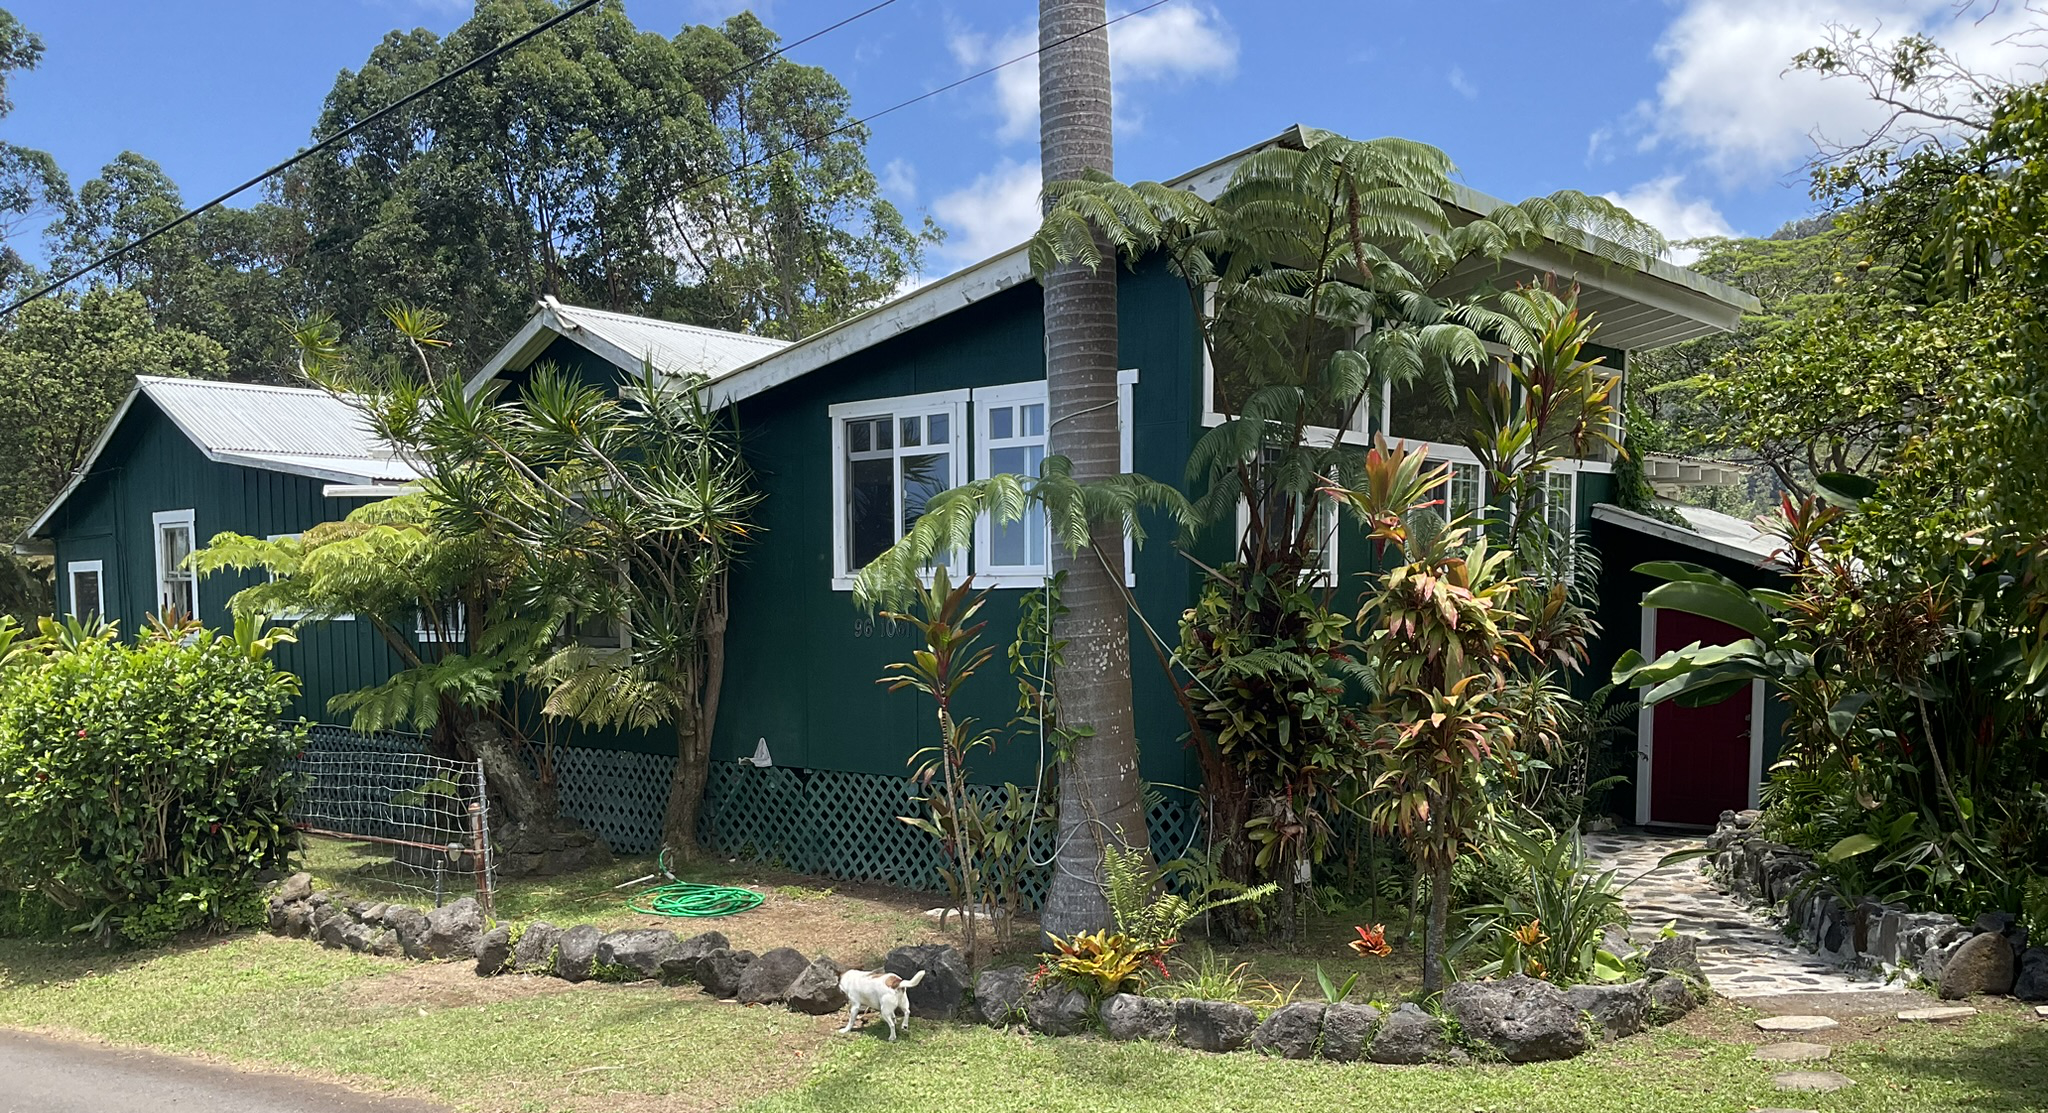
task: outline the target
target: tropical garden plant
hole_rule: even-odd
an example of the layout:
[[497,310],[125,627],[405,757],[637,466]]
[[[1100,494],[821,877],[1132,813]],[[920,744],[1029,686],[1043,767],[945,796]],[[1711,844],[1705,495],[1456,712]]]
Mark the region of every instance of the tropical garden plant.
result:
[[287,765],[303,744],[305,727],[281,722],[299,681],[271,664],[270,651],[293,636],[246,620],[224,634],[185,620],[153,623],[129,644],[111,624],[42,618],[38,635],[26,638],[11,619],[0,618],[0,893],[54,910],[45,918],[109,943],[154,944],[186,930],[249,927],[261,921],[260,880],[287,866],[298,842],[290,813],[297,784]]

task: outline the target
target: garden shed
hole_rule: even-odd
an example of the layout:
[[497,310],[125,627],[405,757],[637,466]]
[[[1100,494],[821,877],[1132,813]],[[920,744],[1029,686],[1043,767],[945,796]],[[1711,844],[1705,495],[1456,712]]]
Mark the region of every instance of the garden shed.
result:
[[[174,611],[216,626],[232,625],[227,602],[250,578],[225,573],[202,581],[183,562],[190,553],[224,530],[265,538],[294,535],[322,522],[338,521],[367,498],[417,477],[378,441],[346,401],[318,389],[143,376],[117,409],[66,486],[24,532],[18,545],[54,557],[57,612],[82,617],[97,615],[132,633],[157,614]],[[297,644],[281,647],[276,660],[305,681],[295,712],[320,722],[329,696],[381,681],[401,667],[382,640],[364,624],[342,619],[304,630]]]

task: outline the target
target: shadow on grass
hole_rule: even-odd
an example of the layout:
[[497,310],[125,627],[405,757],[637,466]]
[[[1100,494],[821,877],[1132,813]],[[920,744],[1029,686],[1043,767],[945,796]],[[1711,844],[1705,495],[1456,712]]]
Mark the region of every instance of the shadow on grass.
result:
[[[1967,1028],[1947,1029],[1932,1025],[1907,1044],[1892,1040],[1860,1056],[1878,1071],[1909,1082],[1964,1089],[1951,1108],[2004,1111],[2042,1108],[2048,1104],[2048,1023],[2006,1014],[2001,1012],[1975,1018]],[[1997,1035],[1985,1039],[1980,1033],[1995,1025]],[[1844,1072],[1855,1076],[1854,1066],[1844,1066]]]

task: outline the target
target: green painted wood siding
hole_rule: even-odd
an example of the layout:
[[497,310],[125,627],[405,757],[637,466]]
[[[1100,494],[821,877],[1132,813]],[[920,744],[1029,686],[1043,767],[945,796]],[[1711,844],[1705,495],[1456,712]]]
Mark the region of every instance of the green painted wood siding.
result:
[[[193,510],[197,544],[228,531],[260,536],[301,532],[321,522],[340,520],[360,502],[322,497],[322,480],[209,461],[145,396],[136,401],[89,476],[61,509],[49,529],[54,540],[60,612],[71,608],[68,563],[100,559],[104,564],[102,590],[110,617],[131,634],[156,610],[155,550],[152,515],[158,511]],[[325,707],[330,696],[384,680],[402,666],[366,621],[353,621],[302,628],[299,643],[279,649],[277,664],[300,675],[304,688],[292,712],[320,721],[336,721]],[[200,619],[218,629],[232,624],[226,604],[235,592],[256,582],[254,574],[221,574],[199,582]]]
[[[745,757],[765,738],[777,764],[902,776],[911,753],[937,739],[931,701],[876,684],[891,663],[908,658],[914,645],[907,632],[857,610],[849,592],[832,590],[832,527],[835,515],[828,406],[838,403],[1044,379],[1042,297],[1035,283],[1005,291],[740,404],[738,418],[743,443],[766,495],[758,516],[764,531],[733,576],[727,670],[714,748],[717,761]],[[1133,395],[1133,454],[1137,472],[1179,483],[1196,426],[1197,356],[1185,286],[1155,265],[1123,276],[1120,287],[1120,366],[1140,371]],[[995,591],[980,617],[988,622],[983,642],[998,651],[964,695],[962,713],[1004,734],[993,755],[975,760],[977,780],[1027,783],[1039,769],[1037,736],[1013,737],[1004,728],[1016,712],[1017,692],[1002,651],[1013,639],[1022,589]],[[1184,721],[1141,629],[1133,622],[1132,674],[1143,775],[1158,783],[1192,785],[1195,772],[1183,743]],[[1173,550],[1171,523],[1153,523],[1154,540],[1135,553],[1136,598],[1146,617],[1170,643],[1194,589],[1194,567]]]

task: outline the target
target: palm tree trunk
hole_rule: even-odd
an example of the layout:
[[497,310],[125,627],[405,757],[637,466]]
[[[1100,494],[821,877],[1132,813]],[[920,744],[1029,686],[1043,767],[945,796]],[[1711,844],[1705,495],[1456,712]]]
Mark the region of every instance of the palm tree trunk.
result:
[[[1121,592],[1124,543],[1119,523],[1094,523],[1091,546],[1068,554],[1055,546],[1054,568],[1067,574],[1062,599],[1069,612],[1056,620],[1055,636],[1066,641],[1065,661],[1054,678],[1064,725],[1083,730],[1059,771],[1058,858],[1041,921],[1045,932],[1061,935],[1109,927],[1110,916],[1102,884],[1102,847],[1109,840],[1140,849],[1149,845],[1142,810],[1132,709],[1128,626]],[[1044,276],[1044,297],[1050,452],[1070,459],[1074,478],[1085,483],[1121,472],[1117,411],[1117,284],[1113,262],[1094,272],[1069,262]],[[1113,172],[1105,0],[1040,0],[1041,153],[1044,182],[1077,179],[1089,171]]]

